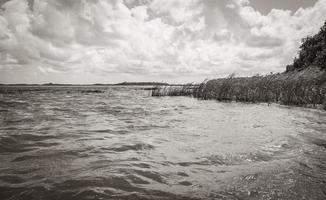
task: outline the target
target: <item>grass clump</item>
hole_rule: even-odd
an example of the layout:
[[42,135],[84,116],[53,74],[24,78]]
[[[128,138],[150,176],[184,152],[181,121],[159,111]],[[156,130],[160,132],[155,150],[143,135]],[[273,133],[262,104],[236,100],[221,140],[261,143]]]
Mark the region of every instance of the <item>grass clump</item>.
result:
[[206,83],[201,84],[194,92],[194,96],[201,99],[212,99],[220,101],[224,101],[257,102],[264,102],[269,103],[274,102],[287,105],[308,106],[315,107],[318,105],[324,105],[326,108],[326,71],[322,71],[316,68],[309,68],[299,72],[272,74],[263,76],[243,77],[234,77],[234,75],[224,78],[211,80]]

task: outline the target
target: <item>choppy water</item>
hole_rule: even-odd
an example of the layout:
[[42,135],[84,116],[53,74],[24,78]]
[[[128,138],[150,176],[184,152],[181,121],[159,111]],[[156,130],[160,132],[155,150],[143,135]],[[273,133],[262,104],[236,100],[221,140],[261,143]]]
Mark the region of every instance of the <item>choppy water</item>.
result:
[[[326,199],[326,112],[314,110],[273,105],[274,106],[251,104],[221,103],[213,101],[201,101],[187,97],[151,97],[148,91],[135,87],[29,87],[17,88],[1,88],[0,101],[0,199],[58,199],[197,199]],[[96,89],[104,93],[93,93]]]

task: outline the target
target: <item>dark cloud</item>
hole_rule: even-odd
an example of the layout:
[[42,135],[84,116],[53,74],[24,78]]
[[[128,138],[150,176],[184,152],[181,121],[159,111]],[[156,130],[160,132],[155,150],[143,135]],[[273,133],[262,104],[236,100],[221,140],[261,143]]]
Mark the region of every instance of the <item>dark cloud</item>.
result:
[[318,0],[250,0],[250,6],[251,6],[259,11],[264,14],[268,14],[272,9],[286,9],[290,10],[294,12],[300,8],[300,7],[304,8],[313,6],[317,1]]
[[251,47],[269,48],[279,47],[285,44],[285,39],[275,37],[267,35],[265,36],[255,36],[251,35],[246,41],[246,44]]

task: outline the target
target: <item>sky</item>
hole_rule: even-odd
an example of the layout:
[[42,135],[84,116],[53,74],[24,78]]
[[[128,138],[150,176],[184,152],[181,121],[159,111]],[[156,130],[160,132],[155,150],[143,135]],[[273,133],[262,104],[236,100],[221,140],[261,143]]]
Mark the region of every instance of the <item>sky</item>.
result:
[[102,83],[116,83],[124,81],[158,81],[174,83],[200,82],[207,78],[224,77],[234,72],[237,76],[250,76],[258,73],[264,74],[284,71],[287,64],[291,63],[297,54],[302,38],[317,33],[326,19],[326,0],[163,0],[0,0],[0,83],[68,83],[79,84]]

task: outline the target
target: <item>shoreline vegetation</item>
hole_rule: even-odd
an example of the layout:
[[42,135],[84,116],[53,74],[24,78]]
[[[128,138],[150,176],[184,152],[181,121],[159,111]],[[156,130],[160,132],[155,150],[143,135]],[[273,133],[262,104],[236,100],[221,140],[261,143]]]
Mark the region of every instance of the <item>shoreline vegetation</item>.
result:
[[259,103],[278,103],[286,105],[290,105],[316,108],[321,107],[326,111],[326,21],[324,25],[320,30],[319,33],[313,36],[309,36],[302,40],[298,58],[295,58],[293,64],[286,66],[286,72],[266,75],[257,75],[250,77],[235,77],[234,73],[227,77],[206,81],[198,85],[193,84],[189,84],[181,86],[160,86],[153,88],[152,96],[190,96],[204,100],[214,100],[230,102],[229,101]]
[[190,96],[204,100],[213,100],[229,102],[236,101],[234,102],[268,103],[279,103],[285,105],[291,105],[316,108],[321,107],[326,110],[326,72],[315,68],[310,68],[297,72],[281,73],[262,76],[244,77],[235,77],[233,74],[226,78],[215,79],[204,82],[198,85],[192,84],[181,86],[161,86],[153,88],[152,92],[152,96]]

